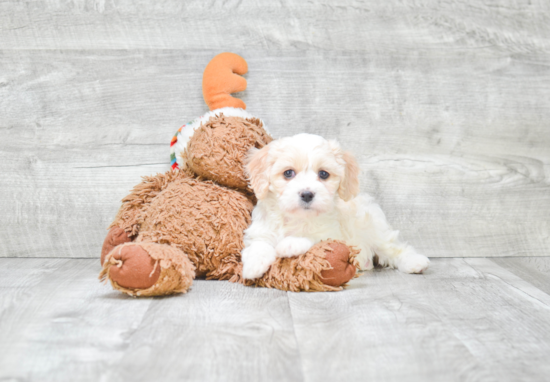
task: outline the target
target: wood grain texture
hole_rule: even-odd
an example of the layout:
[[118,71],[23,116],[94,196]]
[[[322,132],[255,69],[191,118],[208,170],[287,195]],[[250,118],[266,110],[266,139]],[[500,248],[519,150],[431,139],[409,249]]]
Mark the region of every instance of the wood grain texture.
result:
[[337,374],[340,380],[427,381],[511,381],[518,380],[533,381],[544,380],[550,370],[546,358],[550,351],[549,332],[550,296],[487,259],[435,259],[426,275],[406,275],[397,271],[381,270],[368,273],[353,282],[351,287],[343,294],[288,294],[304,371],[311,381],[332,381]]
[[143,176],[168,170],[168,143],[176,128],[207,111],[201,96],[201,74],[208,60],[220,51],[231,50],[244,56],[249,63],[248,90],[241,94],[251,112],[263,118],[277,137],[306,131],[337,139],[357,155],[362,168],[362,190],[373,194],[403,237],[428,256],[548,256],[550,252],[550,90],[550,5],[543,1],[460,2],[446,1],[237,2],[165,1],[159,3],[110,1],[30,2],[5,1],[0,3],[0,154],[2,163],[0,189],[0,257],[98,257],[105,230],[124,196]]
[[109,368],[108,379],[114,381],[125,380],[132,381],[137,378],[148,381],[156,380],[221,381],[303,381],[298,349],[286,293],[282,291],[250,288],[227,282],[196,280],[189,294],[173,298],[155,299],[144,318],[139,330],[132,338],[128,349],[120,360]]
[[[496,264],[493,259],[433,259],[431,269],[422,275],[407,275],[394,270],[378,269],[353,280],[346,291],[334,293],[289,293],[216,281],[196,281],[188,294],[163,298],[132,298],[111,290],[110,286],[98,284],[97,275],[99,267],[95,259],[52,259],[2,258],[0,262],[0,380],[49,381],[143,381],[160,380],[217,381],[333,381],[337,380],[356,381],[544,381],[550,371],[547,360],[550,350],[550,295],[523,278]],[[533,258],[517,258],[522,262],[533,262]]]
[[358,51],[382,48],[387,51],[415,52],[419,48],[444,49],[449,42],[471,47],[493,47],[520,53],[550,50],[550,5],[545,1],[439,0],[403,1],[326,0],[307,2],[298,0],[266,1],[191,1],[165,0],[152,3],[144,0],[129,2],[121,0],[87,0],[24,2],[10,0],[0,3],[0,48],[17,49],[162,49],[202,50],[206,47],[217,51],[251,49],[301,50],[308,49]]
[[189,294],[157,299],[132,298],[111,290],[110,286],[99,284],[97,277],[99,266],[94,259],[0,259],[0,380],[53,381],[121,381],[162,380],[215,381],[264,380],[268,381],[303,380],[286,292],[249,288],[226,282],[196,281]]
[[0,259],[0,380],[50,381],[69,380],[98,380],[99,375],[113,362],[120,358],[129,345],[129,340],[138,327],[152,300],[127,298],[100,286],[97,277],[100,266],[90,259],[23,259]]

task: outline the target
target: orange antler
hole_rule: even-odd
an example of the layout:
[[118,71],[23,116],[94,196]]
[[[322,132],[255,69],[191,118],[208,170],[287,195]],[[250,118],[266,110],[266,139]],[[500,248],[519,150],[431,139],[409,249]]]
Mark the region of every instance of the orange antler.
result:
[[240,76],[246,73],[248,69],[246,61],[240,56],[236,54],[227,52],[219,54],[212,59],[206,67],[203,74],[203,80],[202,84],[203,90],[203,97],[210,110],[214,110],[224,107],[232,107],[246,109],[246,104],[241,100],[233,97],[229,94],[236,92],[244,91],[247,86],[246,80]]

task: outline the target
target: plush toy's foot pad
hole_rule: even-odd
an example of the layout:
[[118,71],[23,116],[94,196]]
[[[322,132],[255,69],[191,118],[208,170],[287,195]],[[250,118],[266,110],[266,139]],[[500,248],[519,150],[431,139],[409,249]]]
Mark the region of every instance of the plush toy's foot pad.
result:
[[146,289],[154,285],[158,280],[160,275],[161,269],[160,265],[156,261],[152,259],[148,252],[138,245],[121,246],[114,251],[109,260],[111,264],[109,275],[111,280],[115,282],[119,285],[125,288],[138,289]]
[[105,258],[108,253],[112,251],[112,249],[121,244],[132,241],[132,240],[122,228],[116,227],[112,227],[109,231],[104,241],[101,253],[101,265],[103,265]]
[[190,287],[195,276],[195,268],[185,253],[178,248],[169,245],[149,242],[133,242],[119,245],[106,255],[102,270],[99,276],[100,280],[109,280],[115,289],[133,296],[160,296],[186,292]]
[[335,287],[342,286],[352,279],[356,274],[357,269],[351,260],[351,254],[350,247],[342,243],[336,242],[332,242],[327,244],[333,251],[325,250],[326,259],[331,265],[332,269],[322,270],[320,279],[324,284]]

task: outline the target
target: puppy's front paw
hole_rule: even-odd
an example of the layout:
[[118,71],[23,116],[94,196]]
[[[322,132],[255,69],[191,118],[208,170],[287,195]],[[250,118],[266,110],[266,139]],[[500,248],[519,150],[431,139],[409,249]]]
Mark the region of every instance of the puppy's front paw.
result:
[[421,273],[429,267],[430,261],[426,256],[420,254],[414,253],[409,253],[401,257],[398,264],[398,268],[401,272],[408,273]]
[[276,247],[276,252],[278,257],[292,257],[301,255],[305,253],[313,246],[313,242],[307,238],[299,237],[294,237],[290,236],[284,238]]
[[242,259],[243,267],[242,276],[246,279],[255,279],[263,276],[270,266],[276,259],[275,249],[270,245],[266,243],[255,243],[250,246],[245,248],[242,253]]

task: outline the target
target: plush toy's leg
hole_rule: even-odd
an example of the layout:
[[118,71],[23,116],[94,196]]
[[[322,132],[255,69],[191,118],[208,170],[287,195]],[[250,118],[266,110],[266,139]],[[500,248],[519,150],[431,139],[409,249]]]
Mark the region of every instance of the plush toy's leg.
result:
[[166,244],[160,244],[147,242],[121,244],[110,251],[106,256],[100,276],[100,280],[109,280],[115,289],[133,296],[158,296],[179,293],[185,293],[190,287],[195,276],[195,268],[185,253],[179,249]]
[[342,242],[334,240],[326,240],[315,245],[304,255],[288,258],[279,258],[261,278],[254,280],[244,280],[245,285],[253,285],[297,292],[302,291],[335,291],[342,290],[344,285],[354,277],[359,267],[356,256],[359,252],[356,248],[348,246]]
[[118,227],[112,227],[109,231],[104,241],[101,253],[101,264],[103,266],[106,255],[112,251],[112,249],[121,244],[132,241],[132,240],[128,235],[122,228]]
[[[120,229],[126,232],[131,237],[136,237],[139,232],[139,220],[140,216],[146,208],[156,196],[171,184],[175,179],[186,178],[190,176],[187,171],[182,170],[176,171],[170,170],[163,174],[158,174],[154,176],[143,177],[143,181],[134,187],[130,193],[122,200],[122,204],[114,220],[109,227],[111,230],[108,235],[106,242],[113,229]],[[121,235],[120,231],[116,230],[117,235]],[[102,252],[102,259],[109,251],[104,254]]]

